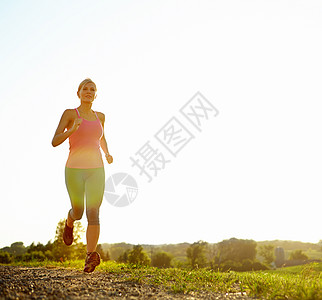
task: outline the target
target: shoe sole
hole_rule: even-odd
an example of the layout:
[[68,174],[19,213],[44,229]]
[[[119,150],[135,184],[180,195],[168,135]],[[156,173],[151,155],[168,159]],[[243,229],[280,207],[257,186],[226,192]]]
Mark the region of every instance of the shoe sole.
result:
[[[74,238],[73,236],[72,237],[71,241],[66,241],[65,234],[67,224],[65,222],[65,226],[63,234],[63,240],[65,244],[65,245],[69,246],[72,245]],[[73,226],[72,230],[75,228]],[[72,235],[74,234],[73,233],[72,231]]]
[[94,271],[95,269],[99,264],[95,266],[85,266],[84,271],[86,273],[90,273]]

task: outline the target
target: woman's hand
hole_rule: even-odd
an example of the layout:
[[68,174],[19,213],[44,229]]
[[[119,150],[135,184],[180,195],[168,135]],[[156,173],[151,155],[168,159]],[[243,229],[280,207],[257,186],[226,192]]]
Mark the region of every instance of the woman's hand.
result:
[[76,118],[74,121],[74,122],[70,130],[71,132],[75,132],[79,127],[83,120],[80,118]]
[[[74,117],[75,111],[71,109],[66,109],[63,114],[61,118],[53,138],[52,141],[52,146],[55,147],[59,145],[65,141],[73,132],[77,130],[80,125],[82,121],[82,119],[78,119]],[[73,122],[72,128],[68,129],[70,122]],[[67,129],[67,131],[64,130]]]
[[113,158],[108,152],[105,156],[107,160],[107,161],[110,165],[113,161]]

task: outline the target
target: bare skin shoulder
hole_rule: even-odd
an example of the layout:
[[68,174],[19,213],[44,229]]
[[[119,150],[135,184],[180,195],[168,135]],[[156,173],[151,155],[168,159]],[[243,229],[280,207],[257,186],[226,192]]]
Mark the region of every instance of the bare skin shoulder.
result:
[[[77,112],[73,109],[66,109],[63,113],[60,120],[57,128],[52,141],[52,144],[54,147],[60,144],[66,140],[70,135],[73,132],[77,129],[80,124],[81,121],[77,122],[77,124],[75,124],[78,119]],[[65,132],[65,129],[67,129],[67,132]]]
[[105,119],[105,114],[101,112],[96,112],[99,119],[102,124],[103,128],[104,127]]
[[75,109],[67,109],[63,112],[65,113],[66,111],[66,117],[68,121],[68,123],[66,127],[67,130],[69,130],[72,126],[75,120],[78,119],[77,113]]

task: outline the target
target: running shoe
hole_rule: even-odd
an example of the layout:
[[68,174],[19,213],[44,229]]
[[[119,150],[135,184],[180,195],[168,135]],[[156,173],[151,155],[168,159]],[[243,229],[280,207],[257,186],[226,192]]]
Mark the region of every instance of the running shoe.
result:
[[94,268],[100,264],[100,256],[98,252],[88,252],[86,256],[85,263],[84,272],[89,273],[93,272],[96,269]]
[[72,227],[72,228],[67,225],[67,220],[66,220],[64,229],[63,236],[64,243],[68,246],[72,244],[73,242],[73,228],[75,227]]

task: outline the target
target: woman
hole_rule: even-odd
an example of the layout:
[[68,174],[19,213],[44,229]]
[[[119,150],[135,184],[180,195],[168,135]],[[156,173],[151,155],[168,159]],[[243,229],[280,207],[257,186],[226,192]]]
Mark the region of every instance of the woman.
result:
[[86,212],[88,223],[86,234],[87,244],[87,252],[84,271],[89,273],[94,271],[95,267],[100,264],[100,255],[96,252],[96,248],[100,232],[99,217],[99,210],[104,194],[105,177],[104,166],[100,149],[102,149],[109,164],[113,162],[113,157],[109,154],[104,132],[104,127],[105,115],[99,112],[95,112],[91,109],[93,102],[97,95],[96,84],[88,78],[80,83],[77,93],[81,103],[80,106],[74,109],[66,109],[62,116],[52,141],[52,145],[55,147],[61,144],[68,138],[70,146],[69,153],[65,168],[65,180],[71,203],[71,208],[68,213],[63,235],[63,240],[66,245],[71,245],[73,241],[73,224],[75,220],[81,220],[84,210],[84,194],[86,198]]

